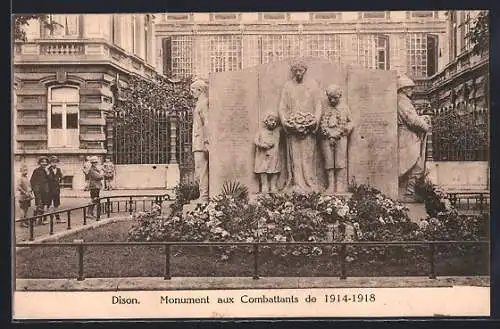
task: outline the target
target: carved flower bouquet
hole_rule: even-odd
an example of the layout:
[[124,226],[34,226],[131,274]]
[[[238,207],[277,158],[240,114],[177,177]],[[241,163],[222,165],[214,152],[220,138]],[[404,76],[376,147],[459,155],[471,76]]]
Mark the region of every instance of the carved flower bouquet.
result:
[[296,112],[288,117],[285,121],[285,125],[288,127],[289,131],[295,134],[303,137],[314,132],[317,122],[315,117],[312,113]]
[[320,133],[324,136],[329,139],[332,144],[335,144],[341,137],[347,133],[346,126],[347,121],[341,117],[340,113],[335,113],[332,111],[326,111],[323,115],[320,122]]

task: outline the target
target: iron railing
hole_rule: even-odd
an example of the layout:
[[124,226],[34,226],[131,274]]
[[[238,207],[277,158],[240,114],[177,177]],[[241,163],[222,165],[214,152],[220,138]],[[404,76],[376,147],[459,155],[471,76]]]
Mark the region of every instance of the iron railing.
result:
[[489,113],[487,109],[475,108],[462,113],[457,109],[454,108],[435,114],[432,119],[432,157],[434,161],[489,161]]
[[103,197],[99,198],[99,202],[86,204],[78,207],[49,212],[44,214],[25,218],[16,219],[14,223],[28,223],[29,235],[29,241],[34,241],[35,225],[37,221],[45,221],[49,220],[49,235],[53,235],[55,232],[54,218],[58,215],[65,219],[67,224],[67,230],[71,230],[75,213],[80,213],[84,216],[80,217],[83,225],[87,225],[89,217],[87,213],[88,208],[94,206],[96,213],[95,220],[98,221],[103,217],[110,218],[111,213],[129,213],[131,216],[134,212],[141,211],[140,205],[142,204],[142,211],[147,211],[146,205],[149,205],[150,210],[154,203],[162,204],[166,200],[171,200],[171,197],[167,194],[154,195],[149,194],[145,195],[134,195],[112,196]]
[[451,192],[447,194],[448,198],[452,206],[456,208],[459,212],[470,213],[480,213],[478,214],[488,213],[490,209],[490,194],[486,192],[483,193],[479,192]]
[[[69,247],[76,248],[78,269],[77,280],[81,281],[85,279],[84,255],[86,247],[101,247],[154,246],[163,246],[164,250],[164,260],[163,279],[168,280],[172,279],[171,268],[171,248],[175,246],[180,247],[216,247],[214,246],[226,247],[235,246],[252,247],[253,261],[253,279],[260,279],[259,264],[259,249],[263,246],[290,246],[305,245],[309,246],[314,245],[340,246],[340,252],[338,256],[338,260],[340,264],[340,271],[337,276],[341,279],[346,279],[348,274],[346,265],[347,247],[380,246],[386,247],[393,246],[426,246],[428,250],[427,258],[429,267],[428,276],[431,279],[435,279],[438,275],[435,265],[435,259],[436,247],[440,246],[461,245],[484,245],[489,246],[490,241],[396,241],[384,242],[380,241],[360,242],[87,242],[75,240],[74,242],[38,243],[17,243],[16,247],[40,248],[51,247]],[[332,277],[336,277],[337,275],[332,275]]]

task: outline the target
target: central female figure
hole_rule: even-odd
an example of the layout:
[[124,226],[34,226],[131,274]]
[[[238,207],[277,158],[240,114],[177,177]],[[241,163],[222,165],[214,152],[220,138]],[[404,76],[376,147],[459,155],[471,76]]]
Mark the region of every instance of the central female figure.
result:
[[302,60],[295,60],[291,66],[292,79],[285,84],[282,90],[278,112],[283,129],[286,135],[287,165],[287,181],[285,189],[289,191],[305,192],[320,191],[316,171],[317,159],[317,145],[316,134],[322,110],[319,84],[311,79],[304,78],[307,71],[307,66]]

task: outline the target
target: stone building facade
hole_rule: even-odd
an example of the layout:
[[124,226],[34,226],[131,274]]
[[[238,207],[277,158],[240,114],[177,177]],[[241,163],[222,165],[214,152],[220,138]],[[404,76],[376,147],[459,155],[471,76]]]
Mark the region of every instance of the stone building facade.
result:
[[[490,106],[489,93],[489,51],[474,53],[472,43],[468,34],[476,18],[480,11],[446,11],[446,17],[447,51],[447,63],[434,75],[417,79],[418,91],[416,95],[421,111],[429,110],[429,114],[448,120],[445,117],[453,112],[468,120],[473,124],[489,127]],[[476,145],[466,154],[457,154],[454,149],[445,148],[437,143],[430,143],[428,149],[428,168],[430,172],[430,176],[434,181],[450,191],[482,191],[489,190],[489,175],[490,171],[488,145]],[[433,128],[435,136],[439,127],[435,125]]]
[[36,20],[31,20],[25,28],[27,40],[14,42],[13,49],[14,90],[13,131],[14,168],[16,175],[20,164],[25,163],[30,171],[36,166],[36,159],[41,155],[58,155],[65,176],[63,181],[66,188],[83,189],[84,179],[81,167],[86,155],[112,156],[114,143],[112,119],[108,114],[114,103],[116,87],[126,84],[127,78],[133,74],[152,78],[156,73],[154,65],[155,58],[154,27],[152,15],[140,14],[75,14],[67,15],[59,14],[49,17],[58,24],[52,31],[46,28]]
[[210,72],[231,71],[296,56],[326,57],[332,61],[375,69],[387,69],[396,70],[414,77],[424,77],[431,76],[440,70],[448,61],[448,46],[446,30],[446,17],[443,11],[373,11],[369,12],[312,12],[218,13],[170,13],[156,15],[156,67],[161,72],[178,76],[190,75],[207,79]]

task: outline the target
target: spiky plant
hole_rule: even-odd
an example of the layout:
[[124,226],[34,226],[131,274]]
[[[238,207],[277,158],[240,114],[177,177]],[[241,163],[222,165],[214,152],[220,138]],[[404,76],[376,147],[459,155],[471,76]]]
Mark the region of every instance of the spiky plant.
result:
[[248,202],[248,188],[244,185],[239,182],[235,181],[226,181],[223,183],[222,190],[222,195],[228,196],[232,196],[236,201],[244,202]]

